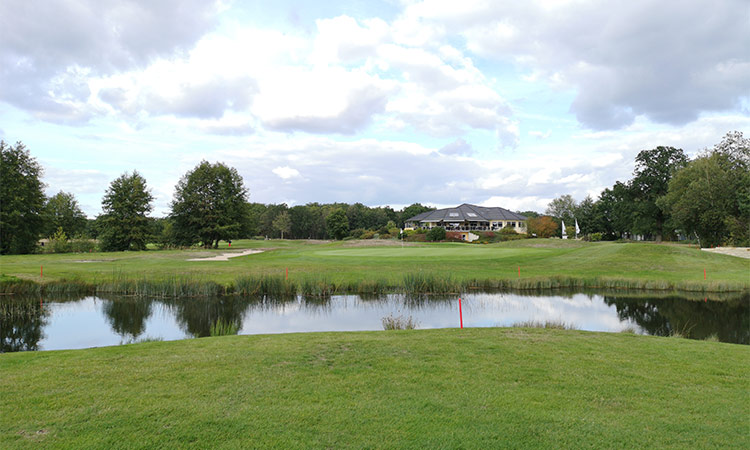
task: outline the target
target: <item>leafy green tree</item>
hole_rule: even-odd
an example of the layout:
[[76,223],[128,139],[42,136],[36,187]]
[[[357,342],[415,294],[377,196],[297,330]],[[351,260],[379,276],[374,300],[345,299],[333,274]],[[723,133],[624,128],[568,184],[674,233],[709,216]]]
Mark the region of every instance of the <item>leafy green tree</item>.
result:
[[244,186],[242,178],[236,169],[228,167],[222,163],[211,164],[203,160],[199,165],[185,174],[177,184],[174,199],[171,205],[174,230],[181,244],[190,245],[199,242],[206,248],[218,248],[219,240],[227,240],[239,237],[246,231],[249,218],[247,202],[247,190]]
[[82,212],[73,194],[61,191],[48,199],[44,207],[45,228],[44,235],[49,236],[56,232],[59,227],[70,237],[82,236],[86,232],[87,222],[86,215]]
[[337,240],[343,239],[349,233],[349,222],[345,211],[341,208],[339,208],[330,213],[326,218],[326,226],[330,237]]
[[151,236],[151,224],[149,219],[146,215],[151,211],[153,198],[146,185],[146,181],[136,170],[130,175],[126,172],[112,182],[106,192],[102,201],[103,214],[99,218],[101,229],[99,236],[102,250],[107,251],[144,250]]
[[664,210],[657,205],[657,200],[667,194],[669,182],[675,172],[687,165],[688,159],[683,150],[672,147],[660,146],[654,149],[640,151],[635,160],[634,178],[630,182],[632,205],[633,211],[631,229],[632,233],[655,236],[656,241],[661,241],[664,234],[673,237],[674,228],[669,221],[670,217],[668,209]]
[[595,205],[594,212],[594,218],[596,225],[596,230],[605,234],[608,239],[616,239],[622,236],[626,232],[630,231],[632,220],[632,196],[629,186],[621,182],[617,181],[612,188],[608,188],[603,191]]
[[40,234],[44,228],[43,211],[45,196],[42,190],[44,186],[40,179],[42,175],[42,169],[36,160],[20,141],[15,146],[7,145],[4,141],[0,141],[0,254],[19,253],[29,253],[34,251]]
[[[588,196],[577,205],[575,212],[575,218],[578,222],[580,230],[579,236],[582,235],[587,235],[597,231],[595,217],[595,203],[591,196]],[[575,226],[575,222],[573,222],[573,226]]]
[[273,222],[273,228],[280,232],[282,240],[284,237],[284,233],[290,234],[291,228],[291,224],[292,226],[291,218],[288,212],[284,211],[275,218]]
[[668,193],[660,202],[660,207],[669,208],[675,221],[685,232],[697,234],[702,247],[720,245],[726,242],[740,246],[750,241],[750,154],[750,140],[743,138],[741,133],[735,132],[729,134],[711,150],[701,155],[675,174],[669,185]]
[[568,223],[572,223],[573,221],[577,206],[576,202],[571,195],[565,194],[551,201],[546,209],[545,214],[562,220]]

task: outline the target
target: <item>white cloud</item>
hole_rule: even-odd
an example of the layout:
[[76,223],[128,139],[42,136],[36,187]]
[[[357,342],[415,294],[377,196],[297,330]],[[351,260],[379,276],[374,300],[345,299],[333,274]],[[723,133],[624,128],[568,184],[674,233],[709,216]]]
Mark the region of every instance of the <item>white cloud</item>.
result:
[[300,176],[299,171],[293,168],[286,166],[283,167],[277,167],[271,171],[281,178],[285,180],[296,177]]

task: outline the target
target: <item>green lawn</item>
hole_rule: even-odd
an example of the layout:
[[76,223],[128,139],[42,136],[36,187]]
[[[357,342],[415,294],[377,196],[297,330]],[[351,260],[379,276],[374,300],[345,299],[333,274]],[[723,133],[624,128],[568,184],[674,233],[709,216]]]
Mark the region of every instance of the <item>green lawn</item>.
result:
[[152,448],[156,447],[229,448],[271,447],[284,448],[487,448],[509,447],[554,448],[748,448],[750,444],[750,348],[746,346],[680,339],[556,330],[479,328],[380,332],[290,334],[266,336],[239,336],[147,343],[85,350],[0,354],[0,448],[27,448],[34,445],[57,448]]
[[123,277],[159,279],[178,276],[195,277],[228,285],[241,275],[284,275],[288,269],[291,280],[320,277],[336,282],[359,282],[363,280],[379,280],[396,285],[408,273],[430,274],[442,277],[449,276],[455,280],[513,280],[518,278],[519,267],[522,279],[545,279],[555,277],[582,279],[629,280],[641,283],[656,282],[697,287],[706,286],[708,290],[724,290],[728,284],[733,289],[750,287],[750,260],[705,252],[689,246],[646,243],[590,243],[575,241],[533,239],[488,245],[472,245],[456,243],[424,244],[412,246],[377,246],[368,241],[357,242],[257,241],[252,240],[236,241],[230,251],[252,248],[264,249],[263,253],[234,258],[227,261],[211,261],[191,262],[186,259],[214,255],[228,251],[225,242],[220,250],[180,250],[103,253],[0,256],[0,272],[5,277],[16,277],[45,282],[64,279],[96,283]]

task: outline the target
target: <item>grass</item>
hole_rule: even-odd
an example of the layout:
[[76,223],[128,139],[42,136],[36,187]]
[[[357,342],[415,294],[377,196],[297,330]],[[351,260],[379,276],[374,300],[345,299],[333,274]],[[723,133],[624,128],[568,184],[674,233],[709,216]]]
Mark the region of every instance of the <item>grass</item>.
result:
[[131,252],[0,256],[0,292],[53,293],[114,293],[162,296],[187,296],[232,293],[278,293],[323,296],[339,293],[381,294],[387,292],[432,293],[456,293],[472,289],[627,289],[699,292],[750,292],[750,260],[706,252],[683,245],[643,243],[584,242],[556,240],[532,239],[485,245],[471,245],[456,243],[424,244],[401,247],[376,245],[370,242],[270,241],[235,241],[231,250],[260,247],[265,252],[223,261],[186,261],[191,258],[210,256],[228,251],[226,247],[215,250],[176,250]]
[[418,322],[410,316],[406,317],[402,315],[396,316],[390,314],[382,318],[381,320],[384,330],[411,330],[417,328]]
[[747,346],[612,333],[516,328],[480,328],[375,332],[294,334],[266,336],[231,336],[168,342],[156,342],[83,350],[0,354],[0,448],[105,448],[121,447],[166,448],[477,448],[749,448],[750,413],[750,350]]

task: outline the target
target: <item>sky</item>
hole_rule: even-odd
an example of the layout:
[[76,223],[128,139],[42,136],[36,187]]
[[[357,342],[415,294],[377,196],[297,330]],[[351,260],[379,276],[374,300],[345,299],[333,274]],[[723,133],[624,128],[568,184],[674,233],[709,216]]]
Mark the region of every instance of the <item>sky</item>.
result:
[[636,153],[661,145],[682,148],[691,158],[735,129],[750,135],[750,0],[683,1],[487,0],[208,1],[200,0],[5,0],[0,3],[0,138],[11,144],[21,140],[43,167],[47,193],[72,192],[89,218],[101,213],[101,198],[112,180],[135,169],[145,177],[154,199],[154,217],[167,215],[177,181],[203,160],[234,166],[244,178],[250,201],[264,203],[355,202],[398,209],[416,202],[444,208],[464,203],[543,212],[550,200],[568,193],[578,201],[632,177]]

